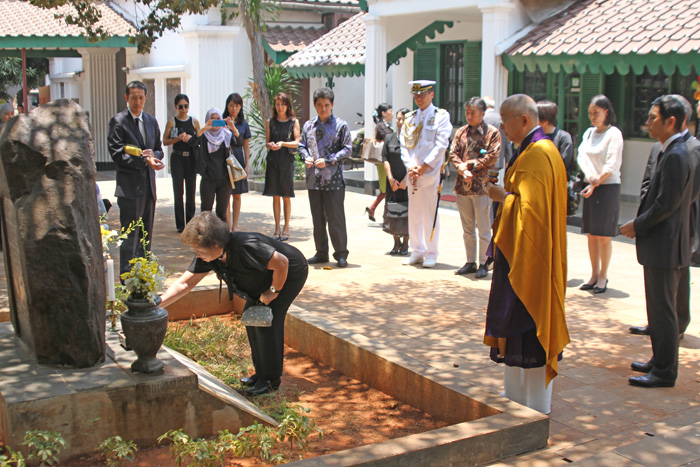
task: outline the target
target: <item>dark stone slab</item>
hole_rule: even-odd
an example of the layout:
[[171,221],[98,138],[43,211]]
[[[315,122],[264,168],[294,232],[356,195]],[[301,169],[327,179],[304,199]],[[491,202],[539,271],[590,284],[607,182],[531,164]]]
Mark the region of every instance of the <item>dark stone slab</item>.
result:
[[0,212],[2,216],[3,244],[11,318],[16,334],[39,364],[83,368],[105,362],[105,300],[104,273],[96,196],[94,151],[87,113],[71,100],[61,99],[41,106],[26,115],[20,115],[6,122],[0,134]]

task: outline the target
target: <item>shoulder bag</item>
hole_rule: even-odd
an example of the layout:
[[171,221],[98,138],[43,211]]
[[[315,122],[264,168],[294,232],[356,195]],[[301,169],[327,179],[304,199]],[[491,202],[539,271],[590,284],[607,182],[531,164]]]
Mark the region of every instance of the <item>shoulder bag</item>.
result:
[[226,160],[226,163],[232,187],[234,187],[234,183],[246,177],[246,172],[237,159],[233,153],[233,152],[230,146],[228,149],[228,156]]
[[365,139],[363,143],[363,153],[362,157],[365,161],[373,163],[382,163],[382,152],[384,144],[384,141],[378,141],[375,139]]

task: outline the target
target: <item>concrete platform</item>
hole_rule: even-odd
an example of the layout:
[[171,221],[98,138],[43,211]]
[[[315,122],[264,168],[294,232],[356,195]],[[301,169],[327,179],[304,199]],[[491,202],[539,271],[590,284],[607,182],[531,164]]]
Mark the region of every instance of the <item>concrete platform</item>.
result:
[[1,323],[0,328],[0,435],[3,443],[18,449],[26,431],[33,430],[48,430],[60,433],[68,443],[61,455],[62,459],[93,452],[99,443],[112,436],[118,435],[136,442],[139,447],[155,445],[158,437],[169,430],[182,428],[193,437],[211,436],[224,429],[237,433],[239,428],[251,425],[255,421],[277,425],[274,421],[237,393],[216,380],[202,368],[178,354],[174,356],[163,347],[157,356],[166,363],[163,375],[149,376],[131,372],[130,365],[136,358],[134,353],[125,351],[119,344],[116,332],[107,332],[107,360],[104,364],[88,369],[77,370],[41,367],[34,363],[15,337],[10,323]]

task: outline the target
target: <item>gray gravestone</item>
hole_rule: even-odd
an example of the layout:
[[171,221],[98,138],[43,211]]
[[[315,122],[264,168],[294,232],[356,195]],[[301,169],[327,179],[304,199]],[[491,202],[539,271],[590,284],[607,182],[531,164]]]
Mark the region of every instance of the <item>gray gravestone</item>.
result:
[[99,217],[96,196],[94,152],[87,113],[72,100],[62,99],[44,105],[27,114],[15,117],[4,124],[0,133],[0,212],[2,216],[3,246],[12,321],[16,334],[35,357],[39,364],[83,368],[102,363],[105,357],[105,311],[106,301]]

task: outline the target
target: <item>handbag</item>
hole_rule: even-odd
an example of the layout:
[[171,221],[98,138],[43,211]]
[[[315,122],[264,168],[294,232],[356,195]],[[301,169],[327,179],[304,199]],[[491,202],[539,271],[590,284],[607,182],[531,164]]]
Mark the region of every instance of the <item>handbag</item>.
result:
[[391,201],[386,203],[387,218],[404,218],[408,216],[408,202],[395,202]]
[[241,165],[233,153],[230,147],[228,149],[229,155],[226,160],[228,172],[232,187],[234,187],[234,182],[242,179],[247,176],[245,169]]
[[365,139],[363,143],[363,151],[362,158],[366,161],[374,163],[382,163],[382,152],[384,144],[384,141],[378,141],[375,139]]
[[258,304],[249,307],[245,309],[241,317],[241,322],[244,326],[261,327],[271,327],[273,318],[271,307],[263,305],[259,302]]

